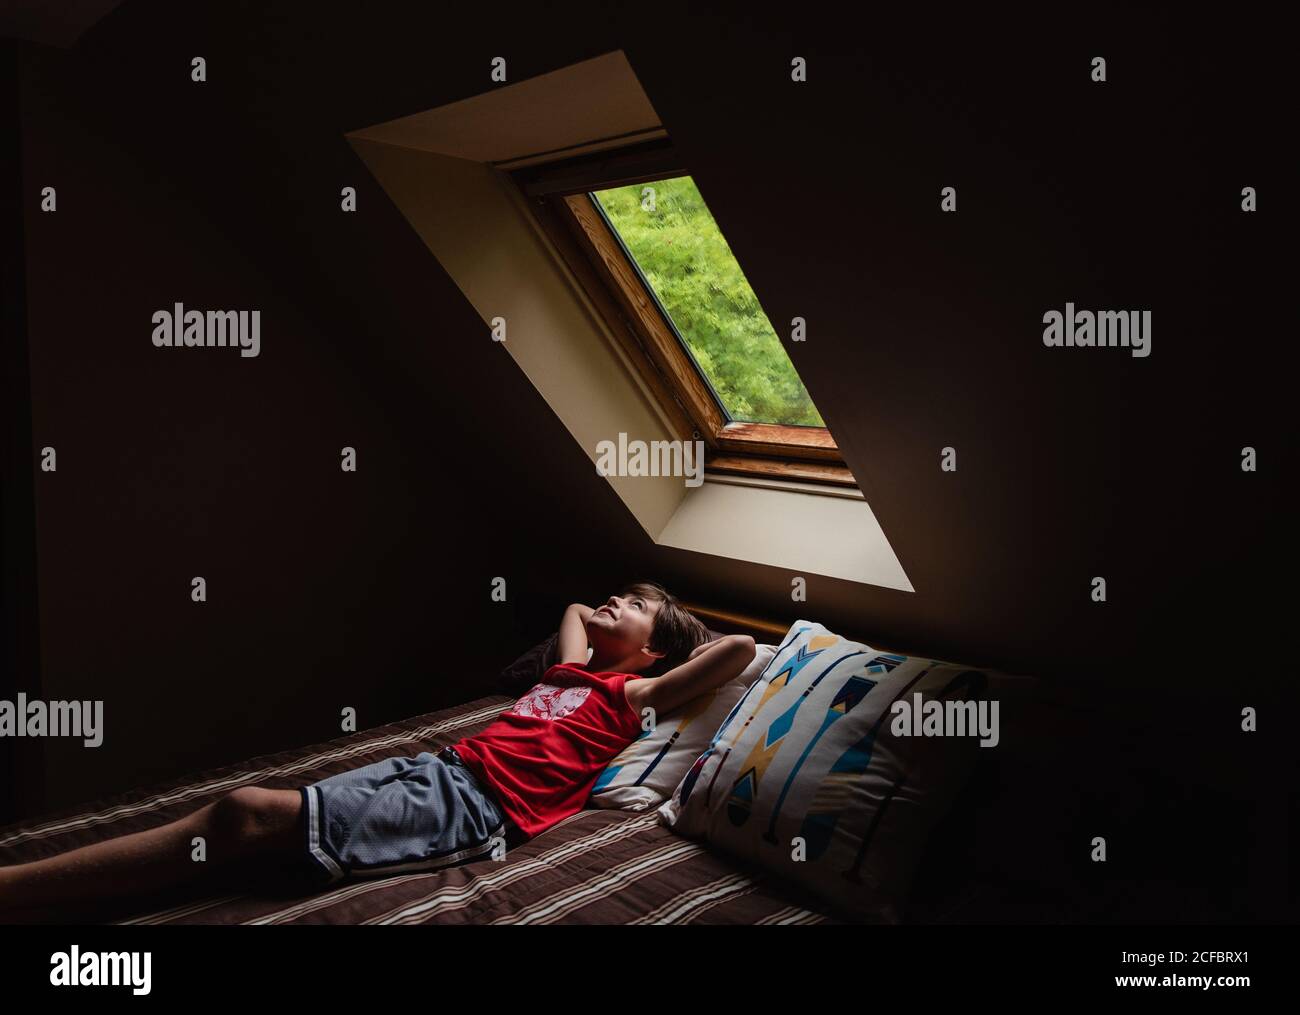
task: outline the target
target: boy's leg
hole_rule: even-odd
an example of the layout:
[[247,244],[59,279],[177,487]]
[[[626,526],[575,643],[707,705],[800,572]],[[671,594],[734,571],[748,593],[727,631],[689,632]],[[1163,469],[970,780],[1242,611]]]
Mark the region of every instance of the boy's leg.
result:
[[[95,903],[135,895],[147,895],[196,880],[205,873],[238,862],[292,854],[301,849],[301,791],[245,787],[166,825],[79,848],[49,858],[0,868],[0,920],[48,918],[60,911],[89,909]],[[193,837],[202,835],[206,844],[206,862],[192,861]]]

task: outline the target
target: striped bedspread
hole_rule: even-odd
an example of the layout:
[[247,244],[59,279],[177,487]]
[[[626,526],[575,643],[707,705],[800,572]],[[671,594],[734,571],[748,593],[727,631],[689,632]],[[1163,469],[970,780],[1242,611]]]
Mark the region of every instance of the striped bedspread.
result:
[[[271,874],[258,882],[188,889],[125,906],[110,921],[119,924],[280,924],[561,924],[802,924],[842,922],[819,908],[816,900],[758,870],[744,868],[661,826],[654,811],[638,813],[593,808],[581,811],[510,852],[503,862],[487,860],[442,871],[346,881],[319,891]],[[0,864],[21,863],[172,821],[239,787],[293,788],[389,757],[434,751],[488,725],[513,699],[495,695],[323,743],[266,756],[0,828]]]

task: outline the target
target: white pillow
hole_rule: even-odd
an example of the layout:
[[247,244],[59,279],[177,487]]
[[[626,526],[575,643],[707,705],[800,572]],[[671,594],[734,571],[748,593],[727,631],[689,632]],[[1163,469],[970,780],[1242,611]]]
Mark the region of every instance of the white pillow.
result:
[[653,731],[645,732],[614,759],[595,782],[589,805],[606,808],[643,811],[664,803],[701,754],[709,747],[719,727],[751,685],[757,680],[776,652],[776,645],[757,645],[754,659],[737,678],[694,699],[670,714],[659,718]]
[[[909,730],[893,712],[894,701],[923,704],[918,716],[932,711],[931,702],[953,701],[932,708],[978,712],[988,679],[981,671],[923,658],[884,653],[839,637],[816,622],[796,621],[768,667],[718,729],[713,742],[659,810],[660,820],[673,830],[805,886],[853,920],[899,923],[910,880],[933,825],[945,812],[968,777],[981,748],[979,735],[902,735]],[[995,706],[981,709],[997,723]]]

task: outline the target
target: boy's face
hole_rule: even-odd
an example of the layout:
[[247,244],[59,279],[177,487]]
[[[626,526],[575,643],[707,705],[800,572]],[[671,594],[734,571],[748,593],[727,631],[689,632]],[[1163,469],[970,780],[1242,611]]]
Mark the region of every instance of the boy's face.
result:
[[663,653],[649,653],[649,644],[660,602],[637,595],[625,597],[615,595],[595,611],[587,622],[586,629],[589,641],[596,650],[606,655],[624,656],[640,652],[646,667]]

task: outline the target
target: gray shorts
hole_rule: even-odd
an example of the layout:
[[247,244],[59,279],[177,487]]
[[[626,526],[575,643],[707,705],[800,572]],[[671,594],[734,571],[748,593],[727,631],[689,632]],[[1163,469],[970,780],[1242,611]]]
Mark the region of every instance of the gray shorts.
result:
[[319,884],[327,884],[353,875],[372,876],[411,871],[426,871],[489,858],[500,841],[513,846],[520,838],[517,827],[449,747],[438,753],[422,752],[414,757],[393,757],[301,787],[305,847],[311,873]]

